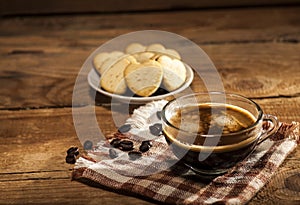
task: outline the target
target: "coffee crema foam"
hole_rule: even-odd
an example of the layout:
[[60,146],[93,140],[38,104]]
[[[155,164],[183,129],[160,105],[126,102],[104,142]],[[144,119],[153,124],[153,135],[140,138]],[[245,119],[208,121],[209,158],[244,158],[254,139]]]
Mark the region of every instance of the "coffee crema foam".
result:
[[[186,149],[206,151],[228,151],[240,148],[247,145],[255,140],[259,134],[260,131],[254,129],[246,133],[242,131],[250,127],[256,122],[256,118],[248,111],[238,106],[226,104],[208,103],[202,103],[204,104],[189,105],[179,108],[177,108],[169,119],[170,124],[177,129],[166,126],[163,131],[170,142],[173,142]],[[216,143],[212,141],[214,147],[210,147],[206,144],[204,147],[205,140],[211,140],[218,139],[214,136],[219,136],[220,142]]]

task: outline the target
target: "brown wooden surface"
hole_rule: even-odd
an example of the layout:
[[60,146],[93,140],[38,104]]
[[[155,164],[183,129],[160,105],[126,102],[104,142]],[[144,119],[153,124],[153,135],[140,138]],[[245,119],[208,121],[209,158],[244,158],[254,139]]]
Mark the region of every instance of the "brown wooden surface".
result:
[[[58,15],[31,17],[14,16],[0,19],[0,187],[0,204],[153,204],[145,200],[116,193],[112,190],[91,187],[70,180],[72,165],[65,164],[65,151],[72,145],[82,147],[76,135],[72,117],[72,91],[78,72],[86,58],[100,45],[110,39],[125,33],[138,30],[153,29],[170,31],[191,39],[203,48],[214,62],[222,78],[226,91],[238,93],[252,98],[261,105],[265,112],[278,116],[279,120],[287,122],[300,121],[300,12],[300,7],[258,7],[256,8],[236,8],[184,11],[136,13],[122,13],[94,15]],[[298,147],[283,164],[270,182],[251,200],[249,204],[300,204],[300,175],[300,151]],[[116,129],[111,116],[109,98],[98,93],[97,98],[96,114],[101,130],[107,135]],[[191,86],[194,91],[204,90],[198,77]],[[74,109],[81,109],[89,105],[82,102]]]
[[136,0],[108,0],[110,1],[102,0],[42,0],[44,1],[36,0],[0,0],[0,15],[12,15],[25,14],[30,15],[34,14],[73,13],[104,12],[106,13],[111,12],[126,12],[147,11],[177,9],[218,8],[231,7],[254,6],[262,6],[269,5],[267,6],[282,5],[296,5],[300,3],[299,0],[245,0],[241,1],[237,0],[231,0],[227,1],[219,0],[200,0],[202,1],[188,0],[183,1],[181,0],[142,0],[144,1]]

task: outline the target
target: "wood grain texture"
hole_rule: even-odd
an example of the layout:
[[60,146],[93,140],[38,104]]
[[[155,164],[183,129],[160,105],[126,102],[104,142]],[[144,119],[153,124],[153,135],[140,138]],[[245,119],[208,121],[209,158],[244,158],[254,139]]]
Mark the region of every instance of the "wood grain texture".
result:
[[[72,115],[71,108],[61,108],[59,109],[43,109],[31,110],[9,111],[0,111],[0,155],[6,157],[1,157],[0,162],[1,166],[0,173],[0,204],[70,204],[112,204],[122,202],[122,204],[151,204],[150,202],[115,193],[110,190],[97,189],[80,183],[71,181],[71,170],[73,166],[65,163],[66,150],[71,146],[78,146],[81,153],[82,147],[76,135],[72,120]],[[101,107],[97,107],[96,112],[101,129],[106,135],[110,134],[112,130],[117,130],[112,121],[110,109]],[[83,119],[85,115],[83,111],[82,115]]]
[[[66,149],[70,146],[80,146],[80,142],[77,137],[74,126],[71,108],[55,108],[51,109],[17,110],[16,111],[2,110],[0,112],[0,152],[11,158],[1,158],[1,168],[7,172],[18,172],[21,167],[23,171],[29,172],[32,171],[41,171],[46,167],[44,163],[57,162],[54,169],[63,170],[65,166],[64,158]],[[266,113],[278,116],[278,119],[285,122],[300,121],[299,97],[286,99],[285,98],[271,99],[255,100],[262,108]],[[109,136],[113,132],[126,120],[128,113],[131,113],[132,107],[118,112],[119,123],[113,120],[114,115],[108,107],[96,106],[94,111],[97,118],[98,125],[105,136]],[[81,110],[82,122],[87,128],[87,130],[92,129],[89,126],[88,112],[81,108],[73,108]],[[82,138],[90,139],[91,136],[78,136]],[[37,159],[29,162],[35,164],[29,164],[27,159]],[[101,136],[94,136],[99,140]]]
[[[41,174],[38,172],[33,174],[29,177],[24,179],[16,179],[18,175],[25,175],[26,173],[14,174],[14,181],[0,181],[1,194],[0,204],[72,204],[99,204],[108,205],[121,203],[125,205],[138,204],[147,205],[153,203],[133,197],[119,194],[110,191],[89,186],[76,182],[71,182],[69,176],[71,171],[56,171],[51,172],[44,172]],[[5,174],[0,177],[7,177]]]
[[[300,81],[300,58],[298,54],[300,51],[300,44],[266,43],[262,44],[258,43],[251,43],[253,44],[207,45],[201,46],[211,58],[215,64],[222,79],[220,83],[224,85],[226,91],[243,94],[249,97],[292,96],[296,96],[300,94],[299,79]],[[60,106],[72,106],[72,93],[76,78],[81,66],[81,65],[88,53],[74,51],[71,56],[68,52],[61,53],[57,55],[48,54],[34,55],[11,55],[3,59],[0,63],[2,68],[0,72],[1,79],[0,84],[0,107],[3,108]],[[200,91],[204,89],[206,85],[201,84],[201,79],[193,82],[192,87],[194,91]],[[98,96],[98,100],[103,103],[108,103],[111,99],[102,95]],[[55,55],[55,63],[52,61]],[[210,71],[203,71],[209,74]],[[13,62],[14,66],[10,66]]]
[[[291,167],[293,168],[285,168],[293,162],[299,162],[295,160],[286,160],[285,167],[281,167],[275,174],[271,182],[270,182],[264,187],[262,189],[257,195],[249,204],[283,204],[294,205],[299,204],[300,198],[299,187],[299,163],[293,164]],[[296,153],[289,156],[291,157],[298,157],[299,148]]]
[[[106,41],[120,34],[141,29],[160,29],[175,32],[188,38],[199,44],[212,59],[223,79],[226,90],[245,94],[252,97],[287,95],[297,95],[299,91],[299,71],[300,59],[298,54],[300,49],[298,42],[300,30],[299,7],[290,7],[286,8],[263,8],[251,9],[199,11],[183,12],[135,14],[99,15],[28,18],[10,18],[0,19],[0,27],[5,29],[0,30],[0,79],[0,108],[71,106],[71,97],[76,77],[85,59],[99,46]],[[198,85],[193,85],[194,90],[201,90]],[[103,102],[107,103],[110,100],[102,96]],[[239,20],[239,16],[243,16],[243,21]],[[273,18],[265,18],[266,15]]]
[[[300,121],[300,43],[300,7],[258,7],[252,8],[218,9],[165,12],[161,11],[149,12],[115,13],[96,15],[74,15],[27,17],[6,17],[0,19],[0,153],[0,204],[117,204],[153,204],[145,200],[118,194],[113,190],[99,189],[76,182],[71,182],[70,177],[72,166],[65,163],[66,150],[71,146],[77,146],[82,150],[81,143],[88,139],[94,142],[102,138],[90,120],[90,109],[95,109],[97,125],[105,136],[111,135],[137,105],[133,105],[125,109],[118,102],[111,103],[111,99],[101,94],[96,94],[96,99],[92,99],[92,89],[89,90],[90,99],[78,102],[74,109],[80,112],[81,125],[87,127],[87,132],[82,137],[75,128],[71,110],[73,87],[78,73],[84,61],[98,46],[119,35],[138,30],[155,29],[173,32],[191,39],[203,48],[216,65],[226,91],[237,93],[250,97],[262,107],[265,113],[276,115],[281,122]],[[249,204],[299,204],[299,183],[300,151],[298,147],[287,159],[270,182],[252,200]],[[197,74],[191,88],[196,92],[207,89]],[[212,77],[212,71],[203,69],[202,72]],[[89,88],[87,82],[82,88]]]
[[0,3],[0,15],[33,14],[69,13],[77,13],[100,12],[124,12],[158,10],[188,9],[203,8],[229,7],[238,6],[238,7],[245,6],[288,5],[299,4],[298,0],[275,0],[271,1],[265,0],[246,0],[242,1],[234,0],[229,1],[215,0],[204,0],[200,1],[188,0],[183,1],[177,0],[166,0],[162,1],[156,0],[145,0],[141,1],[137,0],[109,0],[111,1],[97,0],[48,0],[42,2],[38,0],[2,0]]
[[[74,127],[71,108],[57,108],[53,109],[42,109],[26,110],[12,111],[4,110],[0,111],[0,152],[13,158],[1,158],[1,170],[7,170],[4,172],[19,172],[21,167],[23,172],[38,171],[42,171],[52,162],[57,163],[53,166],[54,170],[61,170],[65,169],[65,152],[69,146],[79,146],[80,142],[77,137]],[[112,133],[112,130],[116,130],[116,127],[112,117],[112,113],[108,107],[98,106],[97,105],[95,113],[97,117],[97,121],[102,132],[106,136]],[[87,128],[87,130],[92,129],[89,125],[89,113],[81,108],[75,108],[80,110],[82,121]],[[90,139],[92,136],[86,135],[82,138]],[[118,118],[122,118],[122,113],[119,113]],[[96,136],[99,140],[102,136]],[[126,112],[123,117],[126,119]]]
[[[151,204],[141,199],[133,198],[122,195],[118,195],[111,190],[96,189],[77,182],[72,182],[70,177],[72,165],[65,164],[66,150],[71,146],[78,146],[82,151],[82,145],[76,135],[72,120],[72,112],[71,108],[57,108],[51,109],[18,110],[14,111],[4,110],[0,111],[0,155],[5,157],[0,158],[1,169],[0,172],[0,186],[2,191],[0,193],[0,204],[4,204],[8,200],[10,204],[31,203],[39,203],[43,204],[60,203],[68,204],[72,203],[81,204],[91,203],[110,204],[120,202],[120,200],[125,204]],[[262,107],[266,113],[277,115],[281,121],[300,121],[299,98],[279,99],[270,99],[256,100]],[[107,137],[118,127],[114,124],[111,111],[108,107],[97,106],[95,109],[100,128]],[[272,194],[274,189],[282,189],[283,184],[275,182],[266,186],[259,195],[253,199],[253,204],[263,201],[264,203],[269,204],[269,202],[261,197],[269,197],[272,202],[278,202],[278,198]],[[289,156],[284,165],[279,170],[280,173],[287,169],[299,168],[299,164],[300,150],[297,148],[295,152]],[[130,110],[120,112],[120,117],[126,119],[126,113],[131,112],[132,107]],[[287,195],[291,203],[297,199],[294,195]],[[282,177],[276,180],[282,182],[287,178],[282,173]],[[286,194],[291,194],[294,192],[283,192]],[[284,101],[286,106],[280,106]],[[82,111],[83,120],[85,115]],[[102,138],[99,136],[98,141]]]
[[[155,29],[175,32],[199,43],[214,43],[246,42],[253,41],[257,42],[266,41],[280,41],[297,42],[299,39],[299,7],[267,8],[255,8],[208,10],[162,12],[134,13],[130,14],[127,13],[104,15],[77,15],[55,16],[42,16],[38,18],[28,17],[21,17],[1,18],[0,23],[1,27],[0,36],[13,40],[11,41],[0,41],[4,44],[19,45],[20,50],[24,44],[38,47],[38,45],[46,43],[51,46],[72,47],[79,49],[85,48],[84,45],[91,45],[96,47],[105,41],[122,34],[133,31],[147,29]],[[14,41],[17,36],[22,36],[28,40],[21,39]],[[35,42],[37,40],[42,42]]]

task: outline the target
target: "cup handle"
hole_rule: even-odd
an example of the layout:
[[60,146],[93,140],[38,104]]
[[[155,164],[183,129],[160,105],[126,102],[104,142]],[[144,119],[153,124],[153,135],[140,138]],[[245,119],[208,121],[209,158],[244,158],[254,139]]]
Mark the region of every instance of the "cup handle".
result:
[[263,131],[258,142],[258,144],[262,143],[264,141],[272,135],[277,131],[279,127],[279,123],[276,116],[271,115],[267,114],[264,114],[263,119]]

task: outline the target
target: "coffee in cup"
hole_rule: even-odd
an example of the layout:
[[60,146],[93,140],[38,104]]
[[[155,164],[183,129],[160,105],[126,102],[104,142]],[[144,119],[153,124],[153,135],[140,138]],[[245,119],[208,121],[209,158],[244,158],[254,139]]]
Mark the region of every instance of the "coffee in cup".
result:
[[[162,112],[163,130],[164,135],[173,152],[177,157],[181,161],[197,173],[206,174],[218,174],[223,173],[240,161],[246,158],[250,153],[254,151],[257,144],[261,142],[277,130],[277,121],[275,117],[264,115],[261,109],[256,103],[251,100],[241,96],[233,94],[227,94],[216,92],[210,93],[201,93],[184,96],[171,101],[164,107]],[[274,125],[268,130],[264,130],[262,125],[264,121],[271,121]]]

